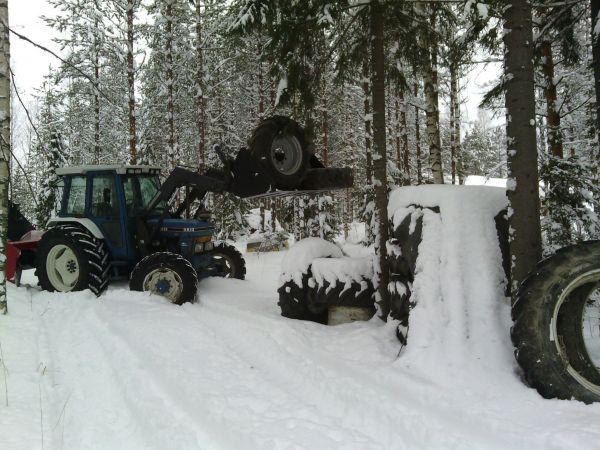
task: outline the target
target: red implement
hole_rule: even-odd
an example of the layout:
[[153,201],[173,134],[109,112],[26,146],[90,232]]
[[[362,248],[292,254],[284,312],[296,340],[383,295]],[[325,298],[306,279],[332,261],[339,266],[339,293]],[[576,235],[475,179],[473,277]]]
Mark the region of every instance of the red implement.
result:
[[44,231],[32,230],[26,233],[17,241],[8,241],[6,253],[6,276],[8,281],[12,281],[18,285],[20,277],[20,273],[22,269],[26,269],[33,268],[34,259],[34,255],[42,235]]

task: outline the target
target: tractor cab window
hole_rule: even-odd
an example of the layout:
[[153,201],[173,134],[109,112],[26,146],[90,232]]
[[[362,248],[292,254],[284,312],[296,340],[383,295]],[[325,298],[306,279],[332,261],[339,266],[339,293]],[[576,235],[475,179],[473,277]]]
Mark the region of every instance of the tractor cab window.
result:
[[72,176],[70,179],[70,186],[66,203],[65,211],[65,215],[71,217],[84,217],[85,209],[86,180],[85,176]]
[[118,217],[119,213],[118,204],[115,188],[114,176],[111,174],[97,175],[92,178],[92,188],[91,211],[92,215],[96,217]]
[[[123,177],[123,185],[128,216],[132,216],[144,209],[153,199],[160,189],[160,184],[157,176],[153,175],[128,175]],[[161,213],[167,205],[162,201],[156,206],[155,211]]]

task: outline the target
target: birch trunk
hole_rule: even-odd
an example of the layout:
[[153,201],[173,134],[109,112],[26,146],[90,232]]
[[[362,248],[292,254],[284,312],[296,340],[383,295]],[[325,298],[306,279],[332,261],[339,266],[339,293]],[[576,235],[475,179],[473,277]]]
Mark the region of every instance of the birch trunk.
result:
[[505,52],[504,56],[506,91],[505,104],[507,112],[507,155],[509,183],[507,193],[510,205],[509,218],[511,231],[510,238],[510,250],[512,262],[511,273],[511,287],[514,295],[518,286],[541,258],[542,251],[540,226],[539,183],[536,140],[534,82],[532,20],[532,9],[529,0],[510,0],[504,11],[504,40]]
[[450,64],[450,137],[451,165],[451,175],[452,185],[456,184],[457,168],[456,133],[456,113],[457,93],[458,89],[457,84],[457,68],[455,64]]
[[418,96],[418,84],[415,71],[414,75],[415,79],[414,87],[415,109],[415,141],[416,155],[417,177],[417,185],[421,185],[423,181],[422,178],[422,164],[421,143],[420,120],[420,110],[416,103]]
[[377,286],[377,301],[380,317],[385,321],[390,311],[388,288],[389,278],[389,270],[387,258],[387,243],[389,235],[388,229],[389,225],[387,210],[388,195],[387,190],[387,168],[385,98],[385,63],[383,29],[384,23],[383,8],[379,0],[371,0],[371,60],[373,115],[373,140],[374,146],[373,169],[375,200],[375,212],[377,216],[377,235],[375,241],[376,261],[375,279]]
[[[10,115],[10,75],[9,71],[10,55],[10,49],[8,25],[9,24],[8,11],[8,0],[0,0],[0,20],[3,25],[0,40],[0,140],[0,255],[6,255],[6,245],[8,221],[8,209],[9,167],[10,144],[11,140],[10,131],[11,116]],[[0,314],[7,314],[7,304],[5,266],[5,257],[0,259]]]
[[133,27],[134,11],[134,0],[127,0],[127,73],[128,95],[128,109],[129,131],[129,140],[130,164],[136,164],[137,158],[136,118],[135,107],[135,89],[134,56],[133,52],[134,40],[134,31]]

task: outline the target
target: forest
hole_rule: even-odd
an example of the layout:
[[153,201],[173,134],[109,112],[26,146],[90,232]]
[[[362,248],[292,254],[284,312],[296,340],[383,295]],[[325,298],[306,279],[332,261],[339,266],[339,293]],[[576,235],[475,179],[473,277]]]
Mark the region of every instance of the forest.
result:
[[[45,77],[33,103],[24,101],[17,90],[12,97],[13,108],[24,107],[28,117],[13,132],[13,145],[23,151],[11,153],[10,197],[41,227],[54,209],[58,166],[88,164],[150,164],[162,167],[165,175],[175,166],[197,168],[219,166],[215,144],[232,154],[244,146],[254,127],[269,115],[288,115],[305,125],[325,166],[352,167],[355,188],[326,195],[250,202],[223,194],[209,199],[221,239],[232,239],[251,232],[244,215],[252,208],[261,208],[261,231],[276,233],[276,222],[297,239],[308,236],[328,238],[348,232],[352,223],[363,222],[368,226],[364,244],[375,244],[384,265],[388,230],[386,208],[388,191],[395,185],[463,184],[469,175],[506,179],[515,214],[512,229],[528,228],[516,236],[534,242],[531,261],[573,242],[598,238],[600,234],[598,215],[599,82],[598,1],[542,0],[507,9],[503,1],[450,0],[442,1],[212,0],[49,0],[57,13],[44,19],[57,33],[62,55]],[[475,88],[468,83],[468,74],[500,61],[505,65],[483,97],[479,119],[464,119],[465,103]],[[534,43],[521,48],[513,28],[529,34]],[[521,190],[515,188],[519,173],[529,184]],[[532,66],[518,62],[531,53]],[[518,224],[519,212],[524,210],[525,220]],[[27,38],[13,31],[11,38]]]

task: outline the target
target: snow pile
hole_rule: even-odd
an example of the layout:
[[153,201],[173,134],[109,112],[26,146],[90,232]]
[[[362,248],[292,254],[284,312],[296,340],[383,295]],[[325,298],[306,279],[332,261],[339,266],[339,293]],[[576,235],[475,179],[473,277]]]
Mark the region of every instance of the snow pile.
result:
[[318,258],[313,260],[311,268],[312,276],[318,286],[322,286],[326,280],[329,284],[328,289],[331,289],[338,281],[344,284],[344,290],[350,289],[352,282],[360,284],[364,290],[367,286],[366,280],[373,280],[373,261],[371,256],[358,258],[344,257],[335,259],[327,258]]
[[308,268],[316,258],[340,258],[344,256],[342,250],[336,245],[323,239],[311,237],[299,241],[292,246],[284,258],[282,264],[280,280],[280,286],[292,279],[297,286],[302,286],[302,276],[307,273]]
[[[509,301],[503,296],[505,280],[494,217],[508,205],[504,189],[491,187],[457,186],[400,187],[390,195],[389,212],[395,227],[415,208],[410,206],[439,207],[439,214],[429,209],[423,209],[423,232],[417,260],[411,300],[417,304],[411,312],[409,339],[405,353],[400,359],[401,363],[431,374],[440,373],[446,378],[449,370],[460,375],[460,383],[468,384],[473,376],[478,377],[501,373],[512,377],[512,348],[509,338],[510,320]],[[440,372],[441,366],[449,369]]]

